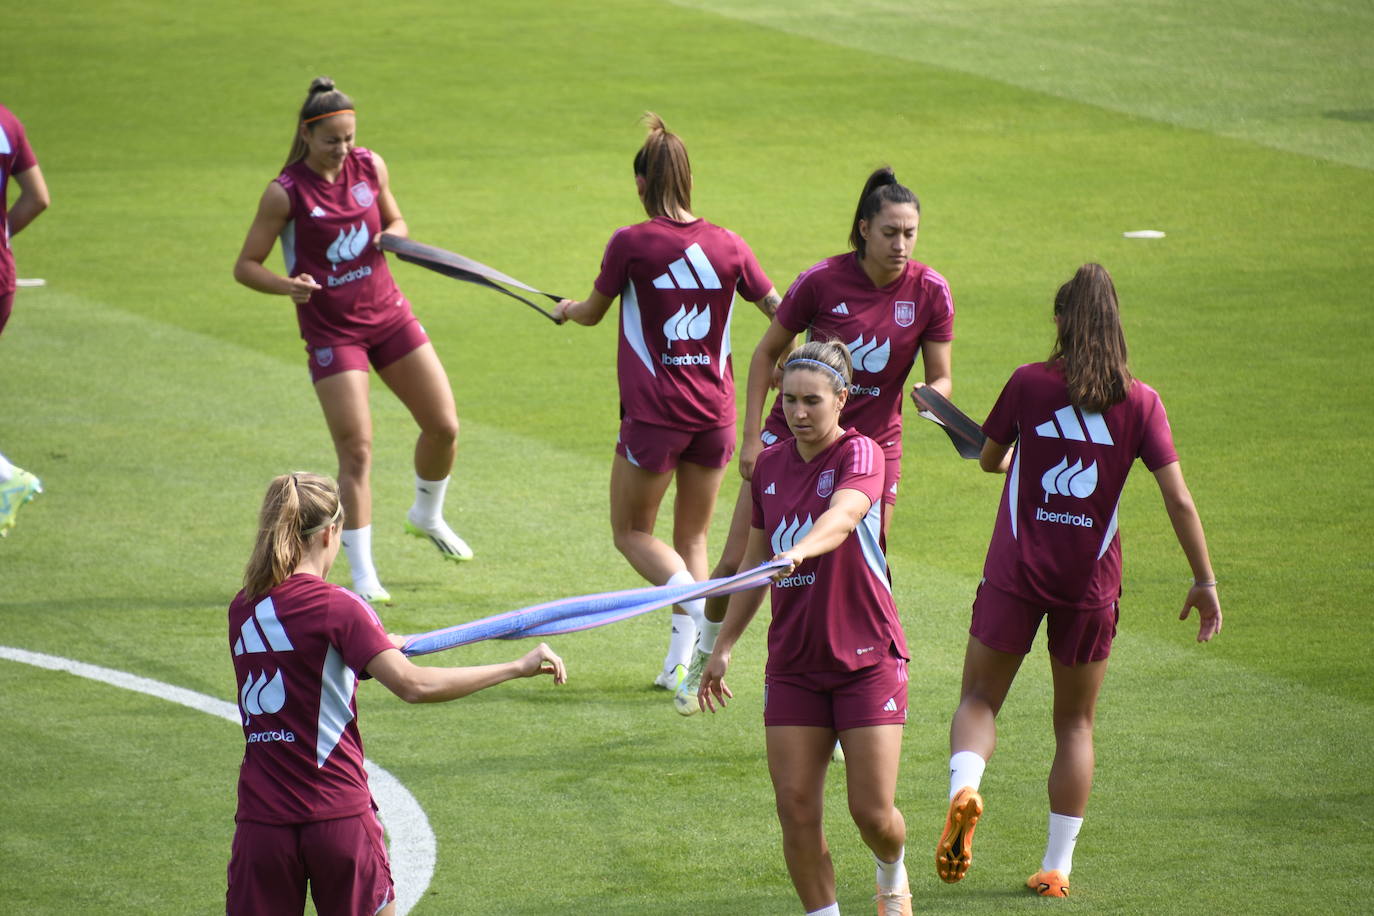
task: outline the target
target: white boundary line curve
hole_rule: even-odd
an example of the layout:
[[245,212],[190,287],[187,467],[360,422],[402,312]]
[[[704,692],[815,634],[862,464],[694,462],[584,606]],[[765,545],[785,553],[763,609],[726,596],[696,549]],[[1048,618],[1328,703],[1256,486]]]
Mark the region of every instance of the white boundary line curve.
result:
[[[371,788],[390,839],[389,854],[396,890],[397,916],[404,916],[418,903],[428,888],[436,864],[436,840],[424,811],[415,798],[392,774],[369,759],[364,762]],[[236,705],[210,696],[151,679],[66,658],[0,645],[0,658],[50,670],[63,672],[169,701],[238,724],[241,716]]]

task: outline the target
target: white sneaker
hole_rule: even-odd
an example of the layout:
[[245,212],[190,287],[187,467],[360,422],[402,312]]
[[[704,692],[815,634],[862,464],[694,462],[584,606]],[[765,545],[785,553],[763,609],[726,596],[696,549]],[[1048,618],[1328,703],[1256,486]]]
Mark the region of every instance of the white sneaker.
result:
[[693,657],[685,677],[676,690],[674,696],[674,703],[676,710],[680,715],[687,716],[693,715],[701,709],[697,696],[704,667],[710,656],[706,653],[699,650],[694,650]]
[[373,578],[370,582],[354,583],[353,592],[370,605],[391,605],[392,597],[377,580]]
[[44,492],[41,483],[35,475],[16,467],[10,480],[0,485],[0,537],[5,537],[15,525],[17,513],[20,507],[33,499],[35,495]]
[[654,687],[676,692],[687,675],[687,670],[686,666],[679,664],[669,671],[662,671],[654,680]]
[[407,518],[404,527],[405,532],[414,536],[429,539],[445,558],[456,561],[467,561],[473,559],[474,553],[464,540],[457,536],[442,519],[434,526],[420,527]]

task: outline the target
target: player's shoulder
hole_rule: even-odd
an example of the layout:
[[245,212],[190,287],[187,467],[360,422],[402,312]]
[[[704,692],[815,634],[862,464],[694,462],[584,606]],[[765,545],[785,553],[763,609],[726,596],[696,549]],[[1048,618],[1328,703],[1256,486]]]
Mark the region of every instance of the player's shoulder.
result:
[[949,284],[945,277],[936,269],[920,261],[912,260],[908,262],[908,276],[911,282],[922,290],[940,294],[949,295]]
[[788,298],[793,298],[805,290],[822,287],[833,278],[843,273],[844,261],[849,255],[843,254],[823,259],[800,272],[790,286],[787,292]]

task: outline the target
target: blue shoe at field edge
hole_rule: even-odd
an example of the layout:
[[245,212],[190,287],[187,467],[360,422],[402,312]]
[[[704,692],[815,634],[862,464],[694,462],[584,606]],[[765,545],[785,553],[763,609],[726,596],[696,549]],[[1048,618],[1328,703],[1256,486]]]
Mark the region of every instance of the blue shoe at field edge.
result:
[[17,513],[20,507],[33,499],[35,495],[44,492],[40,480],[31,473],[16,467],[10,480],[0,485],[0,537],[5,537],[11,529],[15,527]]

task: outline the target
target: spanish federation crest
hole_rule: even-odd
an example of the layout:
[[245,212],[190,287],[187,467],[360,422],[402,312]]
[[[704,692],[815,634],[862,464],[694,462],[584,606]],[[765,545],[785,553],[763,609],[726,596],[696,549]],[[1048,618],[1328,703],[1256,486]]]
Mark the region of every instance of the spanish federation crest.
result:
[[835,473],[834,468],[823,471],[818,480],[816,493],[821,498],[827,498],[833,493]]
[[350,187],[350,192],[355,201],[361,206],[366,207],[371,206],[375,199],[375,195],[369,185],[365,182],[360,182]]
[[914,322],[916,314],[916,309],[914,301],[896,301],[894,307],[894,319],[897,325],[904,327],[910,327]]

